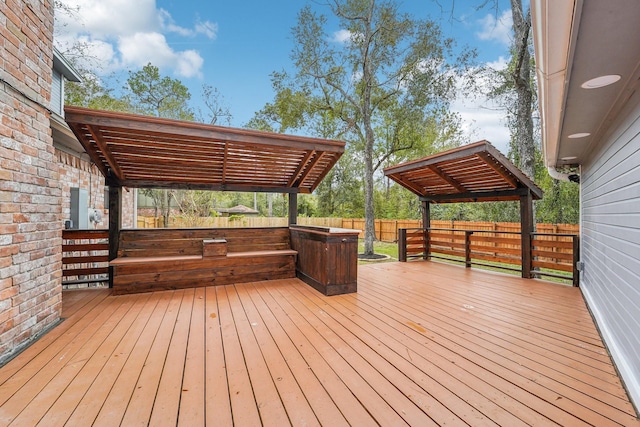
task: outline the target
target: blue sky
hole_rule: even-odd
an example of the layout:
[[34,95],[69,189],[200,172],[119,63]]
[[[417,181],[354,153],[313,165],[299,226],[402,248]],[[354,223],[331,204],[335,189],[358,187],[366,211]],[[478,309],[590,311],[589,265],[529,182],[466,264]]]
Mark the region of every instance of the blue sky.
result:
[[[166,0],[62,0],[78,10],[72,18],[58,12],[56,16],[56,42],[60,47],[79,39],[85,42],[100,64],[103,76],[121,75],[126,80],[126,71],[138,69],[149,61],[158,66],[163,74],[179,79],[190,88],[195,106],[199,104],[202,85],[206,83],[218,89],[233,114],[232,126],[241,127],[273,97],[270,80],[271,72],[291,68],[290,53],[292,48],[291,27],[295,26],[297,13],[306,3],[302,1],[270,0],[222,1]],[[489,9],[478,11],[474,7],[482,1],[456,0],[452,17],[449,1],[441,0],[444,10],[433,0],[399,0],[400,9],[418,18],[428,18],[439,21],[444,34],[457,40],[458,46],[467,45],[477,49],[479,62],[502,67],[508,54],[510,19],[507,1],[501,0],[499,12]],[[505,113],[495,110],[485,99],[461,99],[452,105],[463,117],[470,142],[487,138],[505,153],[508,136],[502,117]],[[329,12],[314,1],[314,8]],[[341,29],[336,26],[328,32],[336,32]]]

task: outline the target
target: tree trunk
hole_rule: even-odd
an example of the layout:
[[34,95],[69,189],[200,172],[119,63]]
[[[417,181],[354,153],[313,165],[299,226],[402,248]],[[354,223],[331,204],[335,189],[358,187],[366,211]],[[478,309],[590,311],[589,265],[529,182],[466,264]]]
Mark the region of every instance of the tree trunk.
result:
[[163,208],[162,206],[164,224],[164,228],[168,228],[169,227],[170,205],[169,198],[169,194],[168,190],[164,189],[163,192]]
[[371,130],[370,125],[366,127],[366,139],[367,137],[365,152],[365,175],[364,179],[365,199],[365,226],[364,249],[364,256],[370,256],[374,254],[375,228],[374,196],[373,173],[373,131]]
[[[516,66],[513,73],[516,95],[516,109],[515,113],[516,127],[515,141],[518,151],[520,162],[519,166],[526,175],[533,180],[535,179],[535,146],[533,134],[533,91],[531,83],[531,60],[529,48],[531,31],[531,14],[530,10],[524,15],[522,0],[511,0],[514,36],[514,43],[516,59]],[[532,212],[534,228],[536,213],[535,204]]]
[[532,118],[533,98],[531,83],[529,41],[531,30],[531,19],[530,12],[524,15],[521,0],[511,0],[512,9],[516,63],[513,75],[517,98],[515,115],[516,119],[516,143],[520,160],[520,168],[529,178],[534,179],[535,175],[535,146],[533,136],[533,122]]

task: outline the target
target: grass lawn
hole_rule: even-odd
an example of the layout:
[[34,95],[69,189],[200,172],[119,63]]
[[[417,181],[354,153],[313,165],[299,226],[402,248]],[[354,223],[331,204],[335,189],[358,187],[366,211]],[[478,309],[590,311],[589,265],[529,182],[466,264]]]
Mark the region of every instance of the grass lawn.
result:
[[[375,241],[374,244],[374,253],[387,255],[391,258],[385,259],[387,260],[373,261],[359,260],[359,264],[368,264],[374,262],[389,262],[398,260],[398,247],[397,243],[389,243],[385,242]],[[364,243],[363,239],[359,239],[358,253],[364,253]]]

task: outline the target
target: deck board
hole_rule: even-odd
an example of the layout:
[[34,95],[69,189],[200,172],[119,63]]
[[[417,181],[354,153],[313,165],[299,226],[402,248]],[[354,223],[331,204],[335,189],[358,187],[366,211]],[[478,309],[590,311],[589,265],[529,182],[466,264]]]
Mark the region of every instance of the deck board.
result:
[[352,425],[549,426],[640,426],[578,288],[432,262],[374,264],[359,267],[358,293],[326,297],[297,279],[289,279],[111,297],[108,289],[71,290],[63,293],[63,322],[0,369],[0,425],[192,426],[261,425]]

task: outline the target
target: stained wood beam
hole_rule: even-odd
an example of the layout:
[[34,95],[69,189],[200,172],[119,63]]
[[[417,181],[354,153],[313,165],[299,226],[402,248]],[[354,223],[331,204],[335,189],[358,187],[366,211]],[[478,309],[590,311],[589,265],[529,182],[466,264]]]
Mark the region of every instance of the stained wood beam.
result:
[[167,181],[145,180],[124,180],[120,182],[113,180],[111,182],[117,183],[125,187],[138,188],[173,189],[196,190],[221,191],[255,192],[278,193],[297,193],[308,194],[312,192],[312,189],[303,187],[269,186],[265,186],[249,184],[245,185],[231,184],[223,184],[175,182]]
[[511,187],[516,188],[518,187],[518,183],[514,176],[509,173],[504,169],[497,164],[495,159],[490,155],[485,152],[477,153],[477,157],[481,158],[486,164],[503,178]]
[[[98,168],[105,177],[109,176],[109,171],[102,160],[97,153],[88,142],[85,138],[77,137],[78,140],[81,144],[93,162]],[[71,123],[72,124],[68,124],[76,136],[81,135],[85,133],[81,126],[81,125]]]
[[288,219],[289,225],[293,225],[297,224],[298,203],[297,194],[295,193],[289,193],[289,197],[288,198],[289,202],[288,207]]
[[524,195],[520,197],[521,234],[522,268],[522,278],[531,278],[532,261],[532,257],[531,234],[534,230],[533,203],[531,192],[527,191]]
[[426,194],[425,189],[419,186],[414,184],[413,182],[406,180],[404,180],[401,176],[391,175],[389,178],[413,192],[417,195],[420,196],[426,196]]
[[112,172],[118,180],[122,181],[125,177],[123,172],[118,163],[109,149],[106,143],[98,132],[95,131],[92,126],[87,126],[87,129],[92,136],[94,140],[96,145],[102,153],[103,156]]
[[[109,261],[113,260],[117,257],[120,233],[122,221],[122,187],[118,186],[109,186],[109,217],[108,221],[109,233]],[[113,267],[109,266],[109,287],[113,288]]]
[[316,153],[315,150],[311,150],[306,153],[306,154],[303,159],[298,166],[296,170],[292,175],[287,185],[287,187],[292,187],[298,178],[301,172],[309,160],[309,159],[312,155]]
[[395,166],[389,167],[384,169],[385,175],[395,174],[426,167],[432,164],[454,160],[458,160],[465,157],[471,156],[479,152],[486,150],[487,141],[479,141],[479,142],[460,147],[450,151],[445,154],[438,154],[414,161]]
[[516,188],[516,189],[504,191],[476,192],[470,192],[454,194],[435,195],[435,196],[420,197],[420,201],[429,201],[439,203],[450,203],[464,201],[485,201],[508,200],[519,200],[521,196],[526,195],[530,191],[525,188]]
[[297,185],[301,185],[309,174],[315,167],[316,165],[322,158],[325,154],[324,152],[317,152],[316,150],[316,156],[312,161],[307,164],[305,169],[301,176],[299,178],[295,183]]
[[442,179],[452,186],[458,191],[462,193],[469,191],[462,185],[457,181],[442,171],[438,166],[434,165],[427,165],[428,169],[430,170]]
[[65,118],[66,122],[84,123],[89,126],[96,125],[104,127],[124,129],[143,132],[163,133],[169,135],[178,135],[182,137],[202,138],[207,140],[226,141],[261,146],[265,145],[292,148],[312,149],[322,151],[344,152],[344,143],[340,141],[335,141],[317,138],[290,135],[246,129],[231,128],[194,122],[174,120],[163,118],[144,116],[126,113],[93,110],[80,107],[65,106]]

